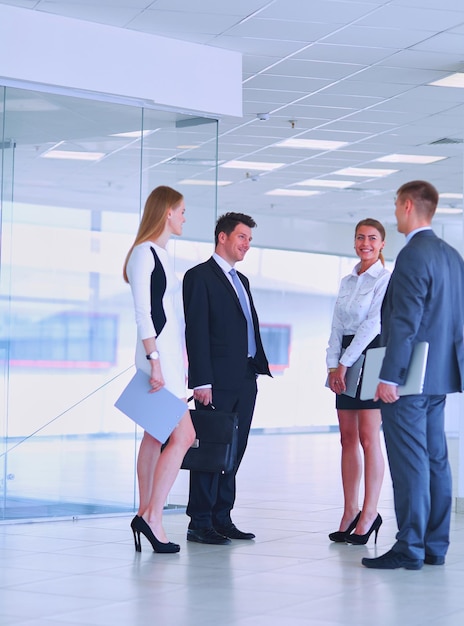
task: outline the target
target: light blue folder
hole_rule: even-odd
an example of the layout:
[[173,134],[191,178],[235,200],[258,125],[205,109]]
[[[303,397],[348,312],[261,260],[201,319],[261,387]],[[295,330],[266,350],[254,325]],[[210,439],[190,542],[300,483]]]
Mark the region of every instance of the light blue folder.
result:
[[114,405],[117,408],[161,443],[165,442],[188,408],[186,403],[163,387],[158,392],[150,393],[149,375],[138,369],[135,374]]

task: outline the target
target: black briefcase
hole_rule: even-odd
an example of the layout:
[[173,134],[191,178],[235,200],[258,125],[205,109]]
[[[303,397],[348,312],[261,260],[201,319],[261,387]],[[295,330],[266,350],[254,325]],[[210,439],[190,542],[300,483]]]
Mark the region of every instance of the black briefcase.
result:
[[196,435],[195,441],[185,456],[181,468],[193,471],[224,473],[232,471],[235,466],[237,457],[238,415],[214,409],[197,409],[189,411],[191,416]]

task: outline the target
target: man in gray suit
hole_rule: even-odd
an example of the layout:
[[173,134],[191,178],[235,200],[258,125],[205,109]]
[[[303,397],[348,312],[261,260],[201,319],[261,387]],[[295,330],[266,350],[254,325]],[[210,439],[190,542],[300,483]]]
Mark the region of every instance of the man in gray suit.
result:
[[[386,349],[376,396],[380,398],[384,432],[393,486],[398,531],[393,548],[378,558],[362,558],[362,564],[368,568],[420,570],[424,564],[443,565],[448,547],[452,497],[451,478],[444,427],[444,413],[446,394],[464,390],[464,261],[457,251],[435,235],[430,226],[438,203],[438,192],[429,182],[413,181],[401,186],[397,193],[395,213],[398,231],[406,235],[407,244],[399,253],[383,303],[381,340]],[[398,396],[397,386],[404,384],[413,347],[421,341],[429,342],[429,353],[422,395]]]

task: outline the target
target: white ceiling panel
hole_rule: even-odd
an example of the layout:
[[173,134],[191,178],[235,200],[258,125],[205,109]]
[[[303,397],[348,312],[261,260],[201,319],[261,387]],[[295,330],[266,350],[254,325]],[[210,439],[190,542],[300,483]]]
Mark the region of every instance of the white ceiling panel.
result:
[[301,51],[294,55],[293,59],[305,59],[313,61],[322,61],[336,63],[345,63],[365,66],[377,63],[382,60],[388,59],[395,54],[395,50],[378,46],[373,46],[359,45],[359,42],[353,45],[344,45],[324,42],[322,43],[317,43]]
[[[445,32],[443,33],[439,33],[415,44],[412,49],[416,50],[434,52],[448,54],[456,54],[457,51],[462,51],[463,47],[462,38],[462,34],[458,33],[451,33]],[[462,60],[464,60],[461,55]]]
[[332,32],[333,26],[329,24],[320,23],[316,21],[292,21],[288,19],[289,15],[287,13],[287,19],[262,19],[262,13],[257,17],[243,22],[229,30],[228,35],[235,37],[247,37],[293,41],[305,44],[318,40]]
[[317,78],[321,78],[332,81],[341,79],[353,73],[363,69],[364,65],[339,62],[327,62],[315,61],[291,58],[283,61],[269,70],[267,74],[274,76],[279,76],[281,81],[286,76]]
[[230,28],[236,24],[237,20],[237,16],[223,15],[216,13],[185,12],[177,11],[167,11],[151,10],[149,9],[134,18],[129,25],[130,28],[135,28],[139,30],[147,29],[149,32],[161,34],[168,36],[170,34],[195,33],[216,35]]
[[348,28],[342,29],[325,39],[325,43],[330,43],[342,45],[354,45],[372,47],[381,47],[390,49],[407,48],[418,44],[426,40],[431,37],[431,32],[397,26],[396,28],[384,28],[383,26],[373,27],[362,27],[356,25]]
[[374,12],[358,21],[359,26],[377,26],[381,25],[385,28],[398,28],[398,25],[404,24],[413,25],[415,30],[420,30],[429,31],[433,33],[455,27],[462,24],[464,12],[460,11],[442,10],[426,8],[424,6],[412,7],[397,5],[388,2],[385,6],[380,7]]
[[382,0],[374,1],[370,3],[353,1],[323,0],[289,0],[284,2],[269,3],[269,7],[262,11],[261,17],[281,19],[288,19],[289,15],[294,19],[310,22],[321,22],[331,24],[348,24],[366,15],[371,11],[375,9],[377,5],[383,4]]
[[[456,72],[464,72],[464,2],[458,0],[239,0],[53,0],[0,0],[3,3],[239,51],[243,54],[243,119],[225,118],[219,122],[219,160],[260,161],[285,164],[273,172],[219,168],[219,179],[233,183],[218,190],[219,210],[247,210],[258,215],[284,215],[302,221],[347,222],[370,215],[393,224],[393,199],[398,186],[409,179],[426,178],[437,184],[439,190],[462,193],[463,145],[464,130],[464,89],[429,86],[430,82]],[[98,137],[89,137],[85,101],[75,115],[75,125],[67,138],[62,136],[60,121],[64,113],[54,98],[37,95],[9,102],[9,125],[19,141],[29,138],[30,144],[21,146],[24,159],[34,159],[35,180],[26,181],[33,188],[39,188],[48,164],[36,156],[62,140],[82,146],[112,150],[111,146],[119,146],[100,166],[109,170],[122,164],[119,179],[113,182],[121,187],[120,205],[115,210],[124,210],[123,184],[136,178],[136,168],[124,170],[125,155],[132,155],[138,146],[110,137],[111,133],[131,130],[135,120],[118,112],[118,124],[114,124],[110,111],[100,120]],[[184,178],[214,178],[214,167],[200,166],[201,156],[211,154],[211,134],[197,126],[183,136],[198,149],[179,149],[172,135],[160,131],[147,138],[147,164],[160,179],[169,170],[159,162],[176,157],[178,174]],[[341,179],[336,170],[357,166],[396,168],[398,172],[379,179],[355,178],[353,187],[343,190],[320,188],[320,195],[305,198],[267,195],[272,189],[317,189],[298,185],[303,179]],[[99,205],[104,203],[105,187],[92,181],[92,166],[84,165],[70,178],[68,164],[62,163],[62,191],[85,189],[86,198],[99,197]],[[348,146],[330,151],[283,148],[275,144],[290,138],[328,139],[348,142]],[[392,153],[446,156],[445,160],[424,167],[412,164],[379,164],[375,159]],[[181,184],[187,198],[201,198],[202,188]],[[436,216],[437,222],[462,225],[462,215],[454,216]],[[156,114],[161,126],[172,123],[173,113]],[[269,121],[258,121],[257,113],[270,113]]]

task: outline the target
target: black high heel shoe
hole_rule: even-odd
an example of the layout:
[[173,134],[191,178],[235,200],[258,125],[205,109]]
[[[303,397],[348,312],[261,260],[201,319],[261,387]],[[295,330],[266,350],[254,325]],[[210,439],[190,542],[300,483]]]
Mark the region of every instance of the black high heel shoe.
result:
[[180,551],[180,545],[170,542],[165,543],[158,540],[153,533],[150,527],[142,517],[136,515],[131,522],[131,526],[134,537],[135,549],[137,552],[141,552],[140,534],[143,534],[151,544],[155,552],[160,553],[176,553]]
[[383,521],[379,513],[378,514],[367,533],[363,535],[351,534],[346,538],[346,542],[355,545],[365,545],[368,541],[372,533],[375,532],[374,542],[377,543],[377,538],[380,526],[382,525]]
[[329,539],[334,542],[338,542],[342,543],[345,542],[346,538],[355,528],[360,518],[361,513],[360,511],[345,531],[337,531],[333,532],[328,535]]

